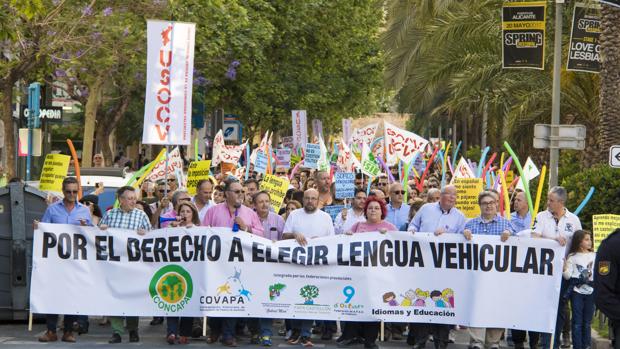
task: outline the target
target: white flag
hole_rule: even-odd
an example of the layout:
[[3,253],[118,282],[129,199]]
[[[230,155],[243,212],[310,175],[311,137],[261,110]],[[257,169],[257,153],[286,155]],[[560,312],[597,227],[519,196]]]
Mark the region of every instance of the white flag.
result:
[[417,151],[423,152],[428,142],[427,140],[414,133],[401,129],[387,122],[384,122],[387,165],[393,165],[397,163],[399,159],[406,163],[410,162]]
[[176,145],[189,145],[191,141],[192,94],[195,24],[163,21],[149,20],[147,24],[147,69],[144,122],[142,144]]
[[[523,173],[525,178],[528,182],[535,178],[539,176],[540,174],[539,170],[530,157],[528,157],[523,167]],[[516,187],[517,189],[524,190],[524,188],[523,184],[521,180],[519,180]]]

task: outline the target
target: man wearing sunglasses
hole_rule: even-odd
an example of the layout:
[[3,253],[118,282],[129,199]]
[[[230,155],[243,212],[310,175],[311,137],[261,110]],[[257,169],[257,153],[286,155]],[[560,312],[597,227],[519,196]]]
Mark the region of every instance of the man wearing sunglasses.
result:
[[410,206],[404,202],[404,196],[405,192],[402,184],[398,182],[394,182],[390,187],[389,195],[391,200],[387,206],[387,212],[386,221],[390,222],[396,227],[400,228],[407,225]]
[[[88,207],[78,202],[77,198],[79,188],[77,179],[74,177],[67,177],[63,180],[62,187],[64,198],[48,206],[41,220],[44,223],[69,224],[87,226],[92,225],[90,211]],[[42,336],[37,339],[41,342],[53,342],[58,340],[56,332],[58,319],[58,315],[49,313],[46,317],[47,330]],[[67,342],[75,342],[76,340],[72,332],[73,322],[79,318],[75,315],[64,315],[64,325],[62,341]],[[35,220],[34,225],[36,231],[39,222]]]
[[[256,212],[247,206],[243,205],[245,196],[241,183],[233,178],[228,178],[224,183],[224,189],[225,201],[208,209],[205,217],[202,222],[202,226],[217,227],[225,227],[232,228],[234,232],[240,230],[248,232],[260,236],[264,236],[263,231],[263,226]],[[207,344],[215,343],[222,335],[222,345],[229,347],[233,347],[237,346],[234,336],[237,320],[236,318],[225,318],[209,317],[209,326],[211,329],[211,333],[207,340]]]

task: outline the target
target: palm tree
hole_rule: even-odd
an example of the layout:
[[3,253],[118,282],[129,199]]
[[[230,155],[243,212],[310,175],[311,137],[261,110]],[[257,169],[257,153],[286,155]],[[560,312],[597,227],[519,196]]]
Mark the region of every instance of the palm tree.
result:
[[611,146],[620,144],[620,34],[620,8],[605,4],[603,4],[601,13],[602,15],[601,21],[602,31],[600,38],[602,60],[600,78],[600,160],[606,162],[608,158],[608,151]]

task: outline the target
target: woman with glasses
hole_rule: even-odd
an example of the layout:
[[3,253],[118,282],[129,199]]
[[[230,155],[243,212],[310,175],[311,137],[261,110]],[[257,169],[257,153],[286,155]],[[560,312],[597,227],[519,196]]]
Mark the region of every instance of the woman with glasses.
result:
[[[194,319],[190,317],[167,317],[167,333],[166,340],[168,344],[174,344],[178,342],[180,344],[189,344],[189,337],[191,336]],[[197,209],[190,201],[181,201],[177,204],[176,213],[176,217],[178,218],[177,227],[192,228],[196,226],[200,226],[200,222]]]

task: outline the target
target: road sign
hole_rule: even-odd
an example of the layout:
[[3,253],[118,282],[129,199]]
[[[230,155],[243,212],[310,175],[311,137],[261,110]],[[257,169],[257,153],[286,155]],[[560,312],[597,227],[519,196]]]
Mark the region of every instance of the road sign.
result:
[[615,145],[610,148],[610,155],[609,162],[610,166],[616,168],[620,168],[620,145]]
[[242,123],[237,120],[224,120],[223,125],[224,141],[232,143],[240,144],[242,139]]
[[586,127],[582,125],[560,125],[536,124],[534,130],[534,138],[533,147],[539,149],[545,148],[556,149],[568,149],[583,150],[585,147]]

